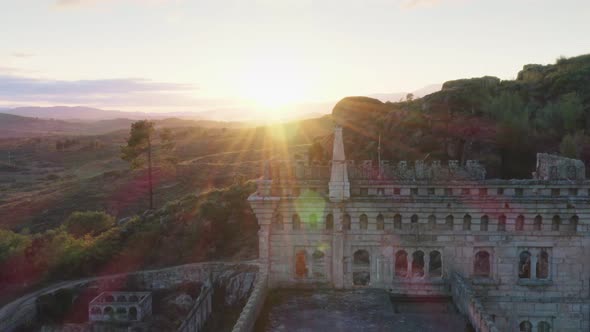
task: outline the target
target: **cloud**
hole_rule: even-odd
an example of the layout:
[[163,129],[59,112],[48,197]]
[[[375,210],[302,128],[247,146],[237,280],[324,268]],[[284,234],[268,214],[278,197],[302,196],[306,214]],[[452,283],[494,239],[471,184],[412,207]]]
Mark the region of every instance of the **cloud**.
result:
[[15,68],[10,67],[0,66],[0,75],[5,74],[10,74],[14,73],[19,71]]
[[14,52],[10,54],[14,57],[21,58],[26,58],[34,56],[35,55],[31,53],[19,52]]
[[191,96],[198,88],[192,85],[173,83],[155,82],[150,80],[138,78],[114,79],[84,80],[73,81],[41,79],[4,74],[0,74],[0,100],[6,102],[38,104],[43,103],[75,104],[109,106],[191,106],[200,102]]

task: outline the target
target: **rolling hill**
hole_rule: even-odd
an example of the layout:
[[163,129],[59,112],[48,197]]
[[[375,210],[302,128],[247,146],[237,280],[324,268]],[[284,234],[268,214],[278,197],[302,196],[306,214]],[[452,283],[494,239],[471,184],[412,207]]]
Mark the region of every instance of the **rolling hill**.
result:
[[569,58],[560,58],[553,64],[544,65],[536,64],[525,65],[514,80],[503,80],[492,76],[448,81],[444,83],[441,90],[411,101],[397,102],[384,102],[370,97],[350,97],[342,99],[334,108],[332,114],[335,121],[347,129],[345,146],[352,147],[346,156],[356,160],[377,159],[377,140],[382,136],[382,159],[395,160],[437,159],[444,160],[455,159],[464,162],[469,159],[484,161],[489,177],[514,178],[528,178],[535,162],[535,153],[540,152],[556,153],[590,162],[590,54]]

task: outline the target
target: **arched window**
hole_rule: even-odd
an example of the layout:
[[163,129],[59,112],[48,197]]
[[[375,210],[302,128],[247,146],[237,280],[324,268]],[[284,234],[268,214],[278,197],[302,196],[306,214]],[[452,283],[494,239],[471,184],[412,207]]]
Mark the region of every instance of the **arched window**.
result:
[[498,221],[498,231],[505,231],[506,229],[506,216],[502,214],[502,215],[499,216]]
[[321,261],[325,256],[324,252],[320,250],[315,250],[312,256],[315,262],[316,261]]
[[561,217],[560,219],[559,215],[554,215],[552,219],[552,231],[559,231],[561,223]]
[[135,307],[131,307],[129,310],[129,319],[132,320],[137,320],[137,308]]
[[295,260],[295,273],[296,277],[301,278],[307,277],[308,273],[307,260],[307,253],[303,250],[301,250],[296,253]]
[[480,220],[480,231],[488,231],[489,219],[490,218],[486,215],[483,215]]
[[105,302],[114,302],[115,300],[114,296],[110,295],[107,295],[105,298]]
[[351,218],[349,214],[344,214],[343,218],[342,227],[343,230],[350,230],[351,228]]
[[478,251],[475,256],[474,265],[474,275],[480,277],[489,277],[490,275],[491,268],[490,261],[490,254],[486,251],[481,250],[483,251]]
[[309,215],[309,228],[312,229],[317,229],[318,221],[317,215],[313,213]]
[[577,231],[577,227],[579,222],[579,217],[576,215],[575,215],[570,218],[570,227],[573,232]]
[[422,251],[418,250],[412,254],[412,277],[423,277],[424,275],[424,254]]
[[361,214],[359,218],[360,228],[362,230],[367,230],[368,228],[368,218],[366,214]]
[[519,258],[519,267],[518,272],[519,274],[519,278],[523,279],[527,279],[530,278],[531,268],[531,255],[528,251],[524,251],[520,253]]
[[463,218],[463,230],[471,230],[471,219],[472,219],[470,215],[468,214],[466,214]]
[[566,170],[567,172],[567,176],[570,180],[572,179],[576,179],[576,167],[574,166],[568,166]]
[[301,222],[300,218],[298,214],[294,214],[292,217],[292,229],[295,230],[300,230],[301,228]]
[[402,250],[396,252],[395,259],[395,275],[398,277],[407,277],[408,262],[407,261],[407,255],[406,251]]
[[524,229],[524,222],[525,220],[523,215],[519,215],[516,219],[515,224],[515,230],[518,231],[523,231]]
[[416,214],[413,214],[411,217],[411,223],[418,223],[419,218],[418,217]]
[[551,326],[548,322],[544,321],[542,321],[538,323],[537,328],[537,332],[551,332]]
[[541,251],[538,257],[536,265],[536,277],[539,279],[547,279],[549,275],[549,256],[547,252],[543,250],[544,251]]
[[441,277],[442,275],[442,260],[441,255],[439,251],[431,251],[429,254],[429,276],[432,277]]
[[402,229],[402,218],[400,214],[396,214],[394,217],[394,229]]
[[534,229],[535,231],[539,231],[542,230],[542,225],[543,221],[542,220],[542,216],[538,215],[537,215],[534,220]]
[[428,228],[432,230],[436,229],[436,216],[432,214],[428,216]]
[[524,321],[519,324],[519,331],[522,332],[532,332],[532,324],[528,321]]
[[326,230],[333,230],[334,226],[334,218],[332,214],[328,214],[326,217],[326,221],[325,226]]
[[454,218],[453,215],[448,215],[445,219],[445,223],[447,227],[448,228],[453,229],[454,222]]
[[102,313],[102,311],[100,307],[92,307],[90,313],[93,315],[101,315]]
[[275,216],[274,214],[273,220],[272,227],[277,230],[282,230],[284,229],[283,218],[281,214],[276,214]]
[[384,216],[381,214],[379,214],[376,219],[376,226],[377,230],[384,230]]
[[117,302],[127,302],[126,299],[126,297],[122,295],[118,295],[120,296],[117,296]]
[[369,253],[365,250],[358,250],[354,253],[353,258],[353,264],[356,265],[370,265],[370,258]]
[[108,306],[104,308],[103,313],[105,315],[109,315],[113,314],[114,311],[112,307]]

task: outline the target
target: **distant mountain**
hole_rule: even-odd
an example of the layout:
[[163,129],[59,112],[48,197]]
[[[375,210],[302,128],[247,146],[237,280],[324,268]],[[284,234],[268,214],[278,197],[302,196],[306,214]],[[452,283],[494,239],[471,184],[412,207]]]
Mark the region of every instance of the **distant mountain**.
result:
[[52,134],[64,134],[79,133],[82,129],[79,124],[58,120],[52,120],[33,118],[20,116],[9,114],[0,113],[0,138],[30,136],[42,136]]
[[[31,117],[27,117],[11,114],[0,113],[0,138],[19,137],[45,136],[56,135],[91,135],[102,134],[122,130],[129,130],[131,124],[137,120],[123,118],[94,121],[68,121],[52,119],[44,119]],[[246,126],[245,124],[237,122],[222,122],[206,120],[189,120],[176,118],[154,119],[157,127],[179,128],[184,127],[229,128]]]
[[369,97],[381,100],[383,102],[398,102],[401,100],[405,100],[408,93],[412,93],[414,96],[414,98],[420,98],[432,93],[436,92],[441,90],[443,84],[432,84],[411,92],[405,92],[383,93],[378,93],[369,95]]
[[79,106],[70,107],[68,106],[54,106],[52,107],[20,107],[9,109],[1,110],[2,113],[46,119],[67,120],[92,121],[115,119],[122,119],[122,118],[135,120],[144,119],[161,119],[173,117],[178,117],[190,119],[199,119],[198,115],[189,112],[161,113],[135,112],[129,112],[113,110],[104,110],[95,108]]

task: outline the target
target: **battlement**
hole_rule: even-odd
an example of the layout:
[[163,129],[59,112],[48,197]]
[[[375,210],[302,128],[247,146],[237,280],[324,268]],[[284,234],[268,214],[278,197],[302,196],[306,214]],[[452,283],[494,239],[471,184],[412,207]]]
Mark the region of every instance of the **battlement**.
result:
[[[345,160],[350,180],[385,180],[396,181],[419,180],[463,180],[480,181],[485,179],[486,169],[477,161],[469,159],[463,167],[457,160],[451,160],[447,162],[437,161],[426,162],[419,160],[411,162],[405,161],[394,162],[387,160],[382,160],[380,166],[371,160],[365,160],[358,163],[353,160]],[[301,160],[276,160],[268,162],[267,179],[278,180],[329,180],[332,161],[311,163]]]
[[382,160],[380,164],[376,164],[371,160],[365,160],[358,164],[349,159],[348,166],[349,176],[351,180],[365,180],[379,179],[395,181],[400,180],[465,180],[480,181],[485,179],[486,170],[478,161],[472,160],[468,160],[464,166],[460,164],[458,160],[450,160],[446,163],[436,160],[429,162],[417,160],[412,163],[407,161],[400,161],[396,164],[388,160]]

